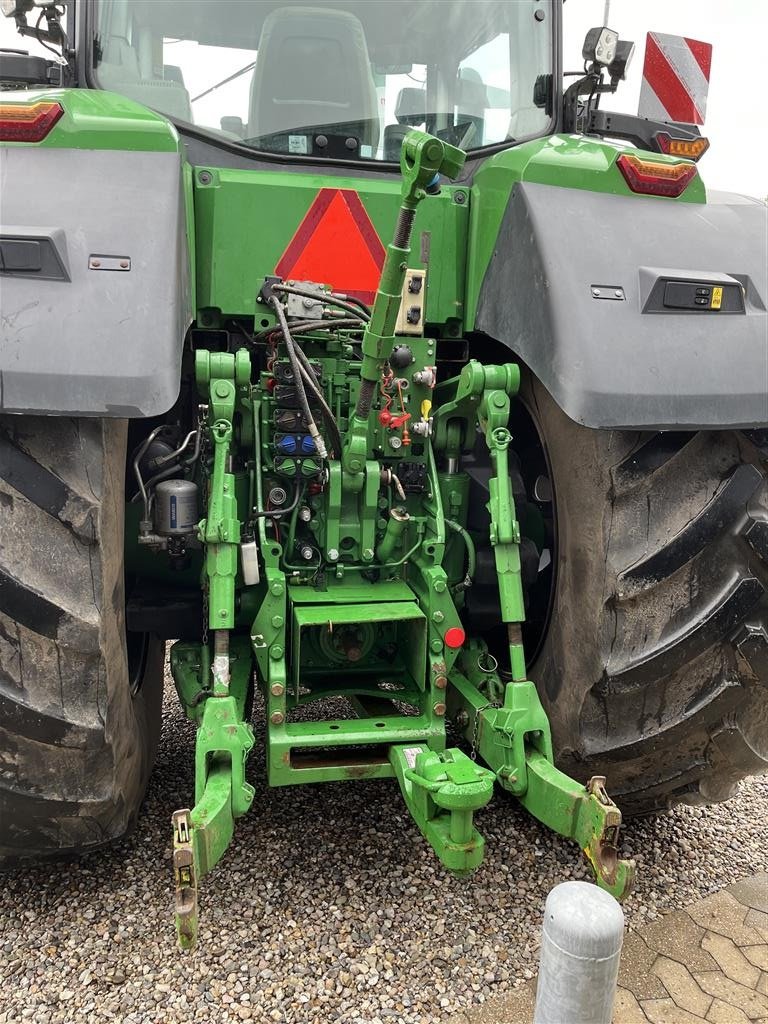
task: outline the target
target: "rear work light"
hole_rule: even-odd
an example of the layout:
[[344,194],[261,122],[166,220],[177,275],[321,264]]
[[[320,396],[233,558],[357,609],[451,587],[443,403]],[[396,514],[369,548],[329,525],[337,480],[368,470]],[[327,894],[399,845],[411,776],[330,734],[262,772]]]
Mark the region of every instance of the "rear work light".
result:
[[0,142],[23,142],[36,143],[44,139],[64,113],[63,107],[58,102],[41,101],[31,104],[0,104]]
[[668,164],[645,160],[629,154],[621,154],[617,160],[617,164],[630,189],[635,193],[673,198],[679,198],[696,174],[696,166],[692,163],[684,163]]
[[674,138],[666,132],[659,132],[653,137],[661,153],[696,161],[708,150],[710,144],[708,139],[704,137],[686,140]]

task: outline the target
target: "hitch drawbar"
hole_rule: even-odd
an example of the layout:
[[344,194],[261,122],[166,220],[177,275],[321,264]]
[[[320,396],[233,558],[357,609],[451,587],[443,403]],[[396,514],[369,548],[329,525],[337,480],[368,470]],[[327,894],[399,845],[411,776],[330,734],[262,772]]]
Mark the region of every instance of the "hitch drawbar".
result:
[[[275,326],[267,330],[265,347],[228,352],[196,350],[195,371],[201,401],[199,491],[207,497],[196,538],[202,558],[203,626],[199,642],[178,641],[171,650],[171,670],[186,715],[197,725],[194,807],[173,814],[173,862],[178,943],[189,950],[197,942],[199,880],[222,859],[233,837],[235,822],[251,808],[255,791],[246,778],[246,761],[255,741],[249,711],[256,686],[264,709],[267,774],[270,786],[385,778],[397,779],[411,816],[447,870],[463,877],[482,864],[485,844],[473,821],[498,786],[516,797],[540,822],[580,844],[601,886],[620,899],[631,889],[635,865],[617,855],[621,816],[600,778],[581,785],[555,768],[549,721],[527,672],[521,629],[524,610],[518,523],[510,478],[510,410],[521,380],[518,366],[468,362],[457,377],[438,383],[434,339],[412,332],[405,343],[394,334],[410,256],[410,233],[417,206],[427,195],[440,191],[439,174],[458,175],[464,154],[423,133],[411,132],[402,146],[403,203],[372,311],[316,282],[267,282]],[[507,650],[491,652],[482,636],[466,636],[465,592],[472,584],[478,542],[492,549]],[[467,529],[470,479],[460,466],[480,433],[489,452],[488,535],[474,538]],[[333,720],[307,712],[326,698],[342,698],[355,716]],[[445,747],[448,718],[464,733],[470,752]],[[293,319],[287,296],[303,299]],[[307,321],[306,302],[319,316]],[[416,273],[422,288],[428,267]]]
[[473,814],[489,802],[493,794],[494,773],[478,765],[459,749],[450,749],[438,754],[423,746],[397,746],[390,748],[389,754],[407,806],[419,828],[435,851],[443,865],[456,875],[466,875],[481,864],[484,853],[484,838],[473,826]]

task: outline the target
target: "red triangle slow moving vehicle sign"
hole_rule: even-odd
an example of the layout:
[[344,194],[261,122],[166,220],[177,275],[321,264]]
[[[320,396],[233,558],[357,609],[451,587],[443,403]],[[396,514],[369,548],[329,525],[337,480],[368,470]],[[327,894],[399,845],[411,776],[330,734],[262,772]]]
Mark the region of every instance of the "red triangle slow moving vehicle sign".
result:
[[323,188],[318,193],[278,263],[274,272],[284,280],[311,281],[330,285],[335,290],[357,298],[369,305],[373,302],[385,256],[385,249],[358,195],[353,189]]

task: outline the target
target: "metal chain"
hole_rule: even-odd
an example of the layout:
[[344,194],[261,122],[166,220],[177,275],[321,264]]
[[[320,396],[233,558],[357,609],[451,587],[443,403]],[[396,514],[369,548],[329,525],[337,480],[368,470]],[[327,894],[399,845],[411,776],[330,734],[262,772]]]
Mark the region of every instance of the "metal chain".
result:
[[475,716],[474,720],[470,756],[471,760],[476,761],[477,757],[477,747],[479,735],[479,728],[481,713],[486,710],[493,708],[499,708],[501,705],[497,702],[488,702],[475,710]]

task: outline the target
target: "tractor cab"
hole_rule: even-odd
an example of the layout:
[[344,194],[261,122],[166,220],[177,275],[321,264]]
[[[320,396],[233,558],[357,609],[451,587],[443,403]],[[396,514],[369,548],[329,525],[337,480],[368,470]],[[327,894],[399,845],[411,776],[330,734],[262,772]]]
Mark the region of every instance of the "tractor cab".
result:
[[551,118],[533,99],[537,78],[553,71],[555,22],[548,3],[535,0],[512,4],[493,0],[448,5],[436,0],[415,5],[348,0],[314,5],[285,2],[190,4],[174,0],[149,4],[128,0],[99,3],[91,84],[125,95],[220,138],[266,153],[336,159],[397,162],[406,132],[416,126],[470,152],[547,131]]

